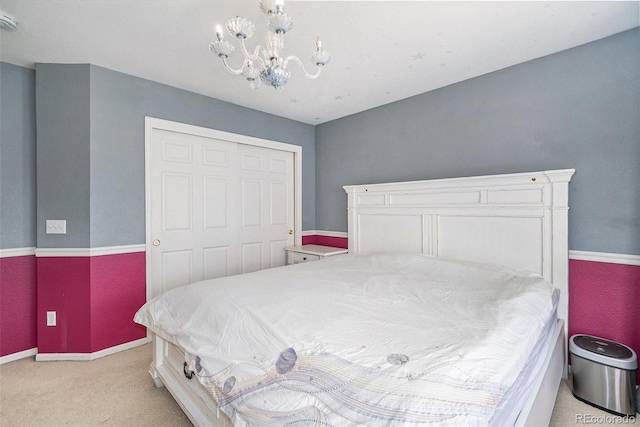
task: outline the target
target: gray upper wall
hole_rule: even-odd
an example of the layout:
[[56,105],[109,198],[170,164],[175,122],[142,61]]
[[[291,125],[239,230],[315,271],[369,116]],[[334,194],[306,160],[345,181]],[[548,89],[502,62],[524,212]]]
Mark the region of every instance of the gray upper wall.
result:
[[[40,243],[36,237],[36,71],[0,62],[0,249],[27,247],[92,247],[144,243],[144,114],[303,146],[303,229],[346,231],[346,198],[341,185],[388,181],[397,181],[574,167],[578,170],[570,186],[570,249],[640,255],[640,194],[639,65],[640,29],[635,29],[593,43],[349,117],[317,126],[314,145],[313,127],[127,75],[88,65],[72,66],[85,87],[87,72],[90,80],[89,109],[93,109],[89,137],[72,137],[68,148],[95,138],[90,161],[98,199],[92,200],[90,213],[62,187],[51,189],[38,206],[43,219],[67,219],[78,214],[98,228],[93,235],[86,230],[62,242],[51,240]],[[42,73],[51,84],[67,82],[59,96],[68,97],[71,104],[87,105],[86,87],[74,93],[73,78],[53,71]],[[42,170],[38,170],[38,185],[47,186],[45,174],[74,165],[65,158],[58,162],[39,151]],[[69,178],[71,191],[75,193],[84,185]],[[44,233],[44,222],[37,220],[38,230]],[[75,133],[87,133],[83,123]],[[50,112],[63,105],[53,103]],[[61,72],[64,66],[50,65]],[[84,107],[75,106],[80,115]],[[58,239],[62,236],[42,235]],[[99,162],[101,156],[110,160]]]
[[577,169],[570,186],[569,245],[572,250],[634,254],[640,254],[640,96],[640,29],[636,28],[601,40],[344,118],[316,126],[316,226],[318,230],[347,231],[346,198],[342,185],[402,181],[571,168]]
[[23,248],[36,246],[36,141],[35,106],[35,70],[0,62],[0,248]]
[[[302,146],[303,177],[302,229],[313,229],[315,225],[315,139],[313,126],[249,109],[147,80],[92,65],[37,64],[38,98],[38,149],[50,139],[67,145],[65,151],[69,154],[77,152],[86,153],[80,164],[70,166],[64,156],[49,162],[39,161],[42,156],[38,152],[38,225],[46,219],[67,219],[67,236],[46,235],[43,228],[38,230],[38,247],[102,247],[145,243],[144,125],[146,116],[164,119]],[[47,176],[56,174],[65,176],[78,168],[78,176],[75,182],[65,182],[64,188],[49,189],[40,193],[40,175]],[[55,127],[61,115],[67,115],[61,109],[69,107],[74,102],[85,107],[86,117],[74,109],[67,114],[78,114],[78,122],[64,127]],[[84,219],[70,224],[69,219],[80,216]],[[87,135],[79,139],[77,133],[86,129]],[[89,170],[85,181],[85,166]]]
[[[88,248],[90,241],[90,156],[90,65],[37,64],[36,70],[37,178],[37,247],[42,248]],[[46,234],[45,226],[46,220],[66,220],[67,234]]]

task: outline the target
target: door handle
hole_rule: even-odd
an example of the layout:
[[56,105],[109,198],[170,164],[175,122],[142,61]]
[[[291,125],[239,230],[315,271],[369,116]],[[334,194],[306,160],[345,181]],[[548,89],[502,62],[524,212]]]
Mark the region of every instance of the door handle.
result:
[[293,230],[290,229],[289,231],[289,235],[292,235],[293,234]]
[[155,239],[155,241],[154,239],[152,243],[154,247],[155,245],[156,247],[160,245],[160,241],[159,239]]

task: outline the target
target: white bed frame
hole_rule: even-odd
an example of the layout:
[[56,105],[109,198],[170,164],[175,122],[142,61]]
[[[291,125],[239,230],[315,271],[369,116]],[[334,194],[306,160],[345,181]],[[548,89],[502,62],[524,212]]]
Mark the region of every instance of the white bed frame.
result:
[[[530,395],[516,422],[515,426],[540,426],[549,424],[561,378],[567,375],[566,337],[568,313],[568,184],[575,171],[567,169],[539,172],[395,183],[349,186],[343,187],[348,195],[349,251],[353,253],[372,252],[418,252],[435,256],[498,264],[539,273],[561,291],[558,313],[559,320],[553,336],[554,347],[545,357],[543,370],[535,379]],[[193,423],[199,426],[232,427],[229,419],[219,411],[208,393],[197,380],[185,379],[184,354],[176,347],[156,336],[154,342],[154,354],[150,372],[157,386],[165,385]]]

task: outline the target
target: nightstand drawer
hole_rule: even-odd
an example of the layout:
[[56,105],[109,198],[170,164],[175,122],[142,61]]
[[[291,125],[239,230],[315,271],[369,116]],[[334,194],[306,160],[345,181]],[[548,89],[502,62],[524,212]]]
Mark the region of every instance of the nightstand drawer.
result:
[[294,264],[312,261],[316,261],[320,259],[320,256],[307,254],[306,253],[292,252],[292,260]]
[[333,256],[341,254],[345,254],[349,251],[347,249],[312,244],[293,246],[285,248],[287,255],[287,263],[288,265],[320,260]]

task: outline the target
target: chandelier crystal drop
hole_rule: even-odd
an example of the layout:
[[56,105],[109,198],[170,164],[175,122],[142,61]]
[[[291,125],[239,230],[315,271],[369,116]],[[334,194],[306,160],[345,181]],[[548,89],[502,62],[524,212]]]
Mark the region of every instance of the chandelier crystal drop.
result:
[[316,47],[309,57],[310,61],[317,66],[316,72],[312,74],[306,71],[301,60],[297,57],[292,55],[282,58],[281,51],[284,47],[284,35],[290,32],[293,27],[293,19],[284,12],[284,0],[260,0],[260,8],[267,16],[266,20],[267,34],[265,46],[258,45],[252,53],[246,47],[245,40],[250,38],[254,35],[255,27],[249,20],[238,16],[229,20],[226,25],[227,32],[238,39],[244,59],[242,67],[238,69],[233,69],[226,60],[235,53],[236,49],[233,44],[225,39],[220,25],[216,26],[216,40],[211,43],[209,47],[222,61],[224,66],[230,73],[243,76],[254,90],[259,88],[262,82],[278,90],[287,83],[290,77],[290,73],[287,68],[290,61],[296,62],[307,79],[316,79],[320,74],[323,66],[330,62],[331,56],[322,46],[319,35],[316,40]]

